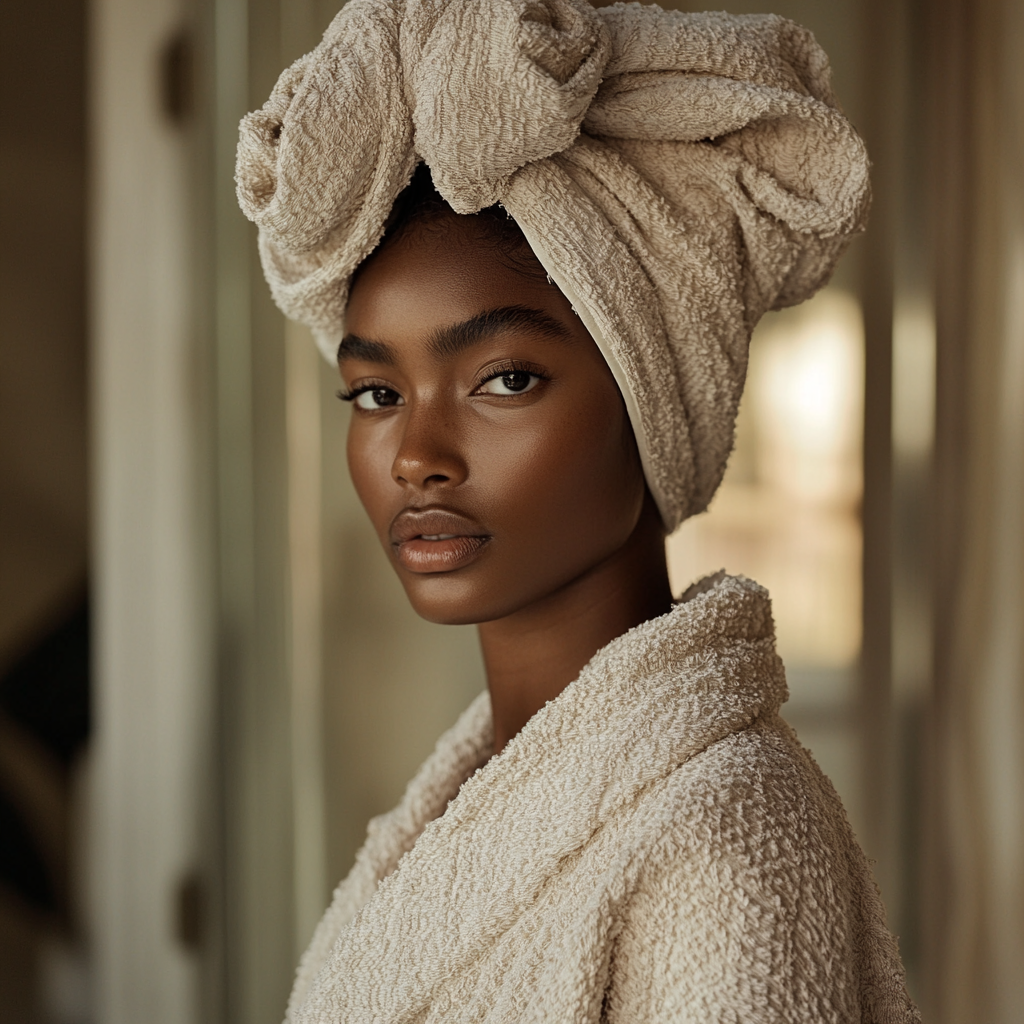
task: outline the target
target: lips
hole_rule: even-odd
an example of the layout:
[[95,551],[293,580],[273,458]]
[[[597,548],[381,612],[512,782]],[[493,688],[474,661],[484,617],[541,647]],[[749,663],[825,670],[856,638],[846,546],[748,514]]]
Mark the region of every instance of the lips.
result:
[[405,509],[394,519],[390,531],[390,539],[398,561],[407,570],[416,573],[431,573],[446,572],[465,567],[473,561],[491,538],[479,525],[467,517],[449,510],[436,509]]

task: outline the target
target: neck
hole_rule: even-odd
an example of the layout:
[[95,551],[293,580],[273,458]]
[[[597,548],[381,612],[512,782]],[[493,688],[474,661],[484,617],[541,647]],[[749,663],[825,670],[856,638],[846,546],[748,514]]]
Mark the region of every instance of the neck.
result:
[[509,616],[478,626],[491,699],[494,725],[494,753],[498,753],[544,704],[558,696],[600,648],[635,626],[667,612],[673,604],[665,557],[663,528],[652,499],[648,495],[640,520],[626,544],[604,561],[553,594]]

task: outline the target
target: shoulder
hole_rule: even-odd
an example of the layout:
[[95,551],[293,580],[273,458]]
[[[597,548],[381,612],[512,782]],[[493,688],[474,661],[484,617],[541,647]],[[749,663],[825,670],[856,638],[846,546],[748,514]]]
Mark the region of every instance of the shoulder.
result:
[[865,916],[875,916],[886,937],[880,903],[835,791],[785,724],[775,717],[716,743],[678,769],[672,782],[675,798],[660,839],[649,855],[624,913],[614,952],[609,1000],[609,1020],[683,1020],[860,1021],[862,969],[859,951]]
[[[719,927],[734,920],[762,936],[798,921],[809,942],[832,947],[846,941],[856,871],[862,858],[836,792],[786,724],[776,718],[726,737],[680,767],[672,780],[675,796],[664,830],[641,875],[633,902],[634,913],[647,908],[654,893],[666,898],[665,911],[678,912],[680,900],[690,905],[685,917],[703,927]],[[690,911],[713,903],[716,919],[706,924]]]
[[709,860],[719,863],[725,858],[738,869],[776,871],[784,866],[811,869],[816,861],[826,860],[830,872],[845,866],[858,849],[836,790],[784,721],[773,715],[714,744],[677,769],[674,789],[678,795],[662,841],[662,866],[668,871],[681,857],[691,864]]

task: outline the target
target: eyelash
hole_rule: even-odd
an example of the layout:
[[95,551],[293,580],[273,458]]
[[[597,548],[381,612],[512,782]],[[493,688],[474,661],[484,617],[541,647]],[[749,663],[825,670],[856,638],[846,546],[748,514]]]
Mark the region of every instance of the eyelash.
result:
[[508,374],[519,372],[527,373],[545,382],[551,378],[534,364],[516,360],[510,360],[506,362],[489,368],[477,381],[474,386],[474,392],[490,381]]
[[367,391],[376,389],[374,385],[368,385],[349,390],[341,389],[336,391],[336,398],[344,402],[352,402],[361,394]]
[[343,389],[336,391],[336,397],[340,400],[346,402],[352,402],[364,393],[377,390],[396,391],[392,386],[382,381],[370,381],[366,383],[349,390]]
[[[490,381],[511,373],[524,372],[537,377],[545,382],[551,378],[534,364],[524,362],[517,360],[510,360],[504,363],[492,367],[476,381],[473,388],[474,392]],[[381,382],[370,382],[349,390],[337,390],[336,397],[340,400],[346,402],[352,402],[362,394],[369,391],[380,390],[394,391],[395,389]]]

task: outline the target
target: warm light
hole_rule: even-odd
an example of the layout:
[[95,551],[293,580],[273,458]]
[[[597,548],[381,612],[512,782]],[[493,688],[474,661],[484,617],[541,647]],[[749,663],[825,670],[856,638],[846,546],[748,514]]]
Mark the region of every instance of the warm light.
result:
[[893,446],[897,457],[918,460],[927,458],[931,450],[934,430],[935,360],[935,333],[934,314],[930,298],[923,294],[909,294],[897,300],[893,322]]
[[669,566],[674,588],[679,591],[697,577],[720,568],[750,576],[768,587],[772,597],[780,650],[790,669],[848,670],[854,665],[860,648],[861,534],[858,512],[862,486],[861,459],[863,372],[863,330],[859,304],[849,293],[828,288],[804,305],[765,317],[752,342],[746,392],[737,426],[737,443],[725,478],[709,512],[687,523],[668,541]]
[[860,446],[863,379],[863,332],[859,306],[851,296],[839,291],[825,291],[818,299],[785,314],[767,318],[752,345],[748,390],[758,436],[759,476],[767,486],[775,486],[800,501],[840,503],[855,501],[860,491]]

